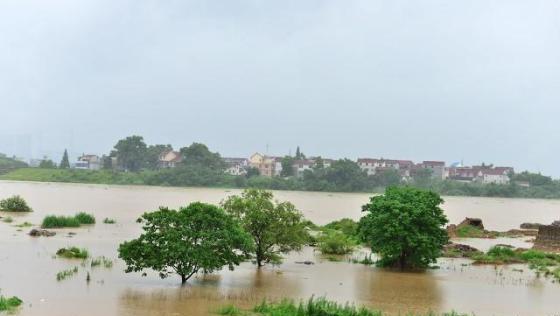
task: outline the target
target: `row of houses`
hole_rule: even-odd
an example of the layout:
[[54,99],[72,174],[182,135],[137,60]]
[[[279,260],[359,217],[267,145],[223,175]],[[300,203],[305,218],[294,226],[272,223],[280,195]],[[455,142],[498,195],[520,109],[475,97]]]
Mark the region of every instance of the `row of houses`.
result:
[[[446,166],[445,161],[424,161],[417,163],[410,160],[401,160],[378,158],[358,158],[357,165],[370,176],[389,170],[396,170],[404,180],[408,180],[421,170],[428,170],[432,178],[443,180],[448,179],[463,182],[478,182],[486,184],[506,184],[510,182],[510,177],[514,172],[513,167],[497,167],[484,165],[478,166],[464,166],[460,165]],[[271,177],[282,175],[282,163],[283,157],[265,155],[260,153],[256,153],[247,158],[223,158],[226,165],[226,173],[233,175],[244,175],[250,167],[257,169],[262,176]],[[325,168],[330,167],[334,160],[321,158],[295,159],[292,164],[293,174],[298,177],[302,177],[306,170],[312,170],[320,160]],[[89,155],[83,154],[72,166],[77,169],[85,169],[96,170],[101,169],[102,159],[96,155]],[[179,165],[182,160],[181,154],[177,151],[167,151],[160,154],[158,162],[158,168],[173,168]]]
[[422,170],[429,170],[432,178],[443,180],[447,179],[465,182],[478,182],[486,184],[494,183],[497,184],[508,184],[510,181],[510,176],[514,173],[514,169],[511,167],[475,166],[466,167],[461,165],[447,167],[444,161],[426,161],[416,164],[409,160],[376,159],[372,158],[361,158],[356,161],[361,169],[367,172],[368,175],[374,175],[385,170],[397,170],[402,177],[406,180],[413,176],[415,172]]

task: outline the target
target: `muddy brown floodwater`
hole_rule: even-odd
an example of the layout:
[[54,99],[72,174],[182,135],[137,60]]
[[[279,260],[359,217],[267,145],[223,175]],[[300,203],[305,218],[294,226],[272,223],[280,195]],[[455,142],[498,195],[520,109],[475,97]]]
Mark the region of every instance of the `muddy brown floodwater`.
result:
[[[15,182],[0,181],[0,198],[15,194],[22,195],[36,211],[29,214],[0,214],[12,216],[14,223],[0,222],[0,289],[4,295],[18,295],[25,302],[20,315],[210,315],[219,307],[231,302],[249,308],[264,298],[275,299],[287,297],[299,300],[315,295],[342,302],[351,302],[383,310],[390,314],[432,311],[443,312],[453,310],[480,315],[560,315],[560,285],[544,278],[539,278],[525,266],[470,266],[466,259],[443,259],[438,262],[440,268],[423,273],[399,273],[346,262],[328,262],[311,248],[287,255],[283,265],[258,270],[251,263],[244,263],[234,271],[225,270],[215,274],[196,277],[183,288],[175,277],[162,280],[152,272],[143,278],[139,273],[125,275],[123,263],[117,259],[117,244],[140,234],[140,226],[134,222],[141,213],[163,205],[175,207],[194,201],[217,203],[229,195],[241,192],[236,190],[189,188],[175,188]],[[466,217],[481,217],[489,230],[502,230],[517,228],[523,221],[548,223],[560,218],[560,201],[546,200],[446,197],[444,208],[451,222],[456,223]],[[368,201],[368,194],[297,192],[275,192],[276,199],[292,201],[311,221],[321,224],[345,217],[359,219],[361,205]],[[57,230],[55,237],[32,238],[26,234],[31,229],[14,227],[26,221],[38,225],[46,214],[70,215],[80,211],[92,212],[97,218],[97,225],[76,229]],[[57,249],[66,246],[86,247],[93,256],[105,256],[116,260],[113,268],[83,268],[78,261],[52,258]],[[462,240],[485,250],[495,243],[507,243],[519,246],[531,246],[522,239],[479,240]],[[79,274],[60,282],[56,282],[56,272],[79,266]],[[115,225],[102,224],[104,217],[117,219]],[[307,266],[294,263],[303,260],[316,261],[315,265]],[[86,271],[91,271],[91,282],[86,283]],[[69,231],[77,234],[68,238]]]

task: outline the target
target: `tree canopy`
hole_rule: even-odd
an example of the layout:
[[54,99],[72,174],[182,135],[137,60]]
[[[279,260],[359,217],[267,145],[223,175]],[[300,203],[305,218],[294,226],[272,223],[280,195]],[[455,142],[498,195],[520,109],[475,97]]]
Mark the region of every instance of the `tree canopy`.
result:
[[65,148],[63,156],[60,163],[59,168],[63,169],[67,169],[70,168],[70,164],[67,150]]
[[382,266],[397,266],[402,269],[409,268],[425,268],[439,257],[443,246],[448,242],[448,236],[444,226],[448,221],[440,206],[443,202],[439,195],[433,192],[410,187],[391,187],[386,189],[385,194],[372,197],[369,203],[363,206],[363,210],[366,214],[359,222],[359,232],[363,240],[371,247],[372,251],[381,255],[381,260],[377,263]]
[[145,159],[147,151],[147,147],[143,139],[143,137],[134,135],[125,138],[118,141],[114,148],[115,149],[114,154],[117,159],[117,163],[120,168],[126,171],[131,171],[133,172],[138,171],[144,167],[145,163]]
[[180,276],[183,283],[199,271],[210,273],[225,266],[232,270],[244,260],[246,253],[252,251],[251,238],[234,218],[225,213],[221,208],[213,205],[197,202],[181,208],[177,211],[163,207],[156,211],[144,214],[141,218],[144,233],[139,238],[122,243],[118,248],[119,256],[127,263],[126,272],[137,272],[146,269],[151,269],[159,272],[160,277],[164,278],[174,273]]
[[194,143],[189,146],[181,148],[180,152],[183,158],[182,164],[185,166],[193,166],[207,168],[215,170],[223,171],[225,168],[225,164],[219,153],[214,153],[210,151],[206,145],[199,143]]
[[254,250],[257,266],[260,267],[267,263],[279,263],[281,260],[280,254],[295,250],[299,250],[309,238],[305,226],[301,212],[296,209],[294,205],[288,202],[277,202],[273,201],[273,194],[268,191],[253,189],[247,189],[239,196],[231,196],[223,202],[223,206],[228,213],[239,219],[246,231],[252,236],[255,246]]

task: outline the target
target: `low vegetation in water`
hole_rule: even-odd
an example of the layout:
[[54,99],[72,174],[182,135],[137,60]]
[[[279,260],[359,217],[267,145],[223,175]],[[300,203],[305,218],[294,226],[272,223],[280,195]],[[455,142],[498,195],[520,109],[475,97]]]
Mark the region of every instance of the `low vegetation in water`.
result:
[[366,255],[362,258],[353,258],[349,261],[355,264],[372,265],[376,263],[376,261],[372,258],[372,254],[371,253]]
[[65,216],[47,215],[43,220],[41,226],[43,228],[76,228],[81,226],[79,225],[81,225],[79,220],[73,216]]
[[81,212],[73,216],[66,216],[48,215],[43,219],[41,227],[44,228],[76,228],[82,225],[90,225],[95,223],[95,218],[93,215]]
[[57,281],[62,281],[78,273],[78,268],[77,266],[73,268],[61,271],[56,274],[56,277]]
[[342,232],[337,230],[327,229],[320,234],[317,240],[318,242],[318,248],[323,254],[334,255],[342,255],[352,253],[356,246],[356,242],[350,237]]
[[104,224],[115,224],[116,222],[116,220],[114,219],[109,218],[105,218],[103,221]]
[[87,225],[95,224],[96,221],[94,216],[90,214],[83,212],[78,212],[74,217],[78,220],[80,224]]
[[509,247],[499,246],[494,246],[486,253],[477,254],[471,257],[473,258],[475,264],[501,264],[524,263],[528,264],[530,269],[535,270],[538,275],[543,274],[548,277],[548,275],[560,281],[560,254],[548,253],[537,250],[526,250],[514,249]]
[[25,222],[15,225],[16,227],[20,228],[24,228],[33,226],[33,224],[26,221]]
[[0,312],[4,312],[5,311],[9,313],[11,313],[15,311],[23,302],[21,299],[15,296],[11,297],[5,297],[0,295]]
[[82,249],[75,247],[72,247],[68,248],[63,248],[59,249],[56,253],[57,256],[69,259],[86,259],[89,257],[89,253],[86,249]]
[[13,212],[31,212],[32,208],[28,206],[27,202],[20,196],[18,195],[14,195],[14,196],[1,200],[0,201],[0,211]]
[[13,218],[8,216],[9,217],[6,217],[2,218],[2,222],[7,223],[11,223],[13,222]]
[[[260,315],[265,316],[384,316],[383,312],[349,304],[341,304],[321,298],[317,299],[312,298],[305,302],[296,303],[291,300],[283,300],[277,303],[272,303],[264,301],[249,311],[245,311],[231,305],[224,307],[218,311],[218,314],[232,316],[256,316]],[[429,316],[466,316],[466,314],[461,314],[454,312],[439,314],[435,313],[419,314],[414,314],[418,316],[422,315]]]
[[331,222],[324,226],[324,228],[339,231],[343,233],[347,236],[351,237],[357,240],[359,239],[358,236],[358,223],[355,221],[351,219],[347,218],[342,219]]
[[113,265],[113,261],[103,256],[95,258],[93,258],[90,263],[90,267],[93,268],[97,267],[102,266],[106,268],[111,268]]

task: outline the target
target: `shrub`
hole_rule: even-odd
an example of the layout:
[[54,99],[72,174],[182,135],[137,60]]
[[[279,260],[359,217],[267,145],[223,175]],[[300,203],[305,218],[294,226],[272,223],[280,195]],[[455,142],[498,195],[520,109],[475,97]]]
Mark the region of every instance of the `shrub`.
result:
[[92,215],[84,212],[80,212],[75,215],[75,217],[79,222],[81,224],[95,224],[95,217]]
[[80,221],[75,217],[65,216],[61,216],[49,215],[44,218],[41,227],[44,228],[57,228],[76,227],[80,227]]
[[324,254],[332,254],[341,255],[350,253],[354,250],[355,246],[355,242],[345,234],[339,231],[333,230],[327,230],[321,234],[321,235],[318,239],[318,247],[320,251]]
[[0,296],[0,312],[5,311],[9,312],[9,313],[13,311],[23,303],[23,301],[22,300],[15,296],[12,297],[8,297]]
[[11,223],[13,222],[13,218],[8,216],[8,217],[3,218],[2,221],[5,223]]
[[80,259],[86,259],[89,257],[89,253],[86,249],[82,249],[75,247],[71,247],[69,248],[62,248],[57,251],[56,254],[57,255],[64,258],[73,259],[75,258]]
[[0,211],[17,212],[31,212],[32,208],[28,206],[26,201],[20,196],[16,195],[11,197],[4,199],[0,201]]
[[116,222],[116,220],[108,218],[105,218],[103,221],[104,224],[115,224]]
[[335,221],[332,222],[324,226],[324,227],[329,229],[338,230],[348,236],[355,237],[357,236],[358,228],[358,223],[351,219],[347,218],[343,218],[343,219]]

